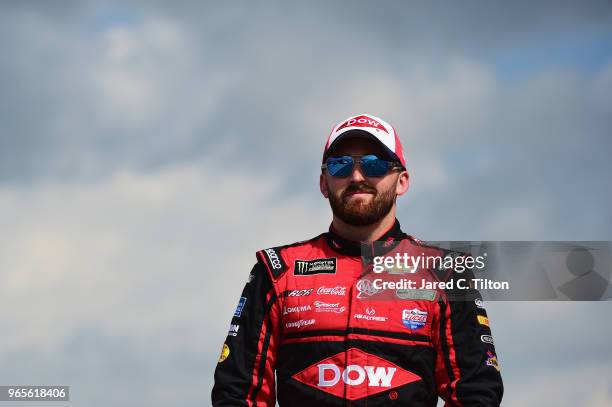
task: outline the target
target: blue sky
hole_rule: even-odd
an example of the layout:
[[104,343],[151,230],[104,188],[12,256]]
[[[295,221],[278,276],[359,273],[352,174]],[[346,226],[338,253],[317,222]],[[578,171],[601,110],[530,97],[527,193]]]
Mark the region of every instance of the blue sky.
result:
[[[0,222],[0,306],[0,321],[5,330],[0,363],[13,368],[0,373],[0,383],[66,383],[73,386],[73,405],[207,405],[214,367],[231,315],[257,249],[310,238],[328,228],[331,211],[318,192],[318,171],[323,145],[332,125],[351,114],[369,112],[393,124],[404,143],[412,187],[399,204],[399,217],[406,232],[428,240],[612,240],[610,159],[612,116],[612,6],[607,1],[573,2],[449,3],[387,2],[384,7],[367,2],[234,3],[190,2],[59,2],[7,2],[0,4],[0,124]],[[606,406],[612,404],[609,346],[609,303],[497,303],[488,305],[507,389],[506,405]]]

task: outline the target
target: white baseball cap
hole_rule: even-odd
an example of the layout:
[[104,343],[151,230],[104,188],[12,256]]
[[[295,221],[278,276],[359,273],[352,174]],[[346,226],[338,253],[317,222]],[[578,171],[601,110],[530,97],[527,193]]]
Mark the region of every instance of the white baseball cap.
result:
[[394,128],[389,124],[380,118],[367,114],[359,114],[361,115],[352,116],[342,121],[332,129],[324,149],[323,158],[323,162],[325,162],[328,152],[338,143],[342,140],[351,137],[359,137],[369,139],[378,142],[387,152],[389,156],[397,160],[406,170],[406,164],[401,143]]

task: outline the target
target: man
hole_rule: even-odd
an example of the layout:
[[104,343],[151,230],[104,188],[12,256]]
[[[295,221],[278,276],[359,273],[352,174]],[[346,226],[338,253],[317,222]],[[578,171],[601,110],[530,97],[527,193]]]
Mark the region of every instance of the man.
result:
[[[260,251],[238,304],[216,369],[212,400],[214,406],[274,406],[277,398],[280,406],[380,406],[387,405],[436,406],[439,395],[450,406],[499,406],[503,388],[486,313],[474,289],[457,300],[451,300],[452,290],[385,290],[376,287],[375,276],[392,280],[398,276],[415,275],[391,268],[382,273],[372,270],[378,259],[404,253],[445,255],[442,249],[428,246],[402,232],[396,217],[396,199],[408,191],[409,177],[401,144],[393,127],[379,118],[364,114],[346,119],[333,128],[324,150],[320,186],[321,194],[329,201],[334,216],[329,231],[310,240]],[[437,270],[422,269],[417,274],[429,281],[439,281]]]

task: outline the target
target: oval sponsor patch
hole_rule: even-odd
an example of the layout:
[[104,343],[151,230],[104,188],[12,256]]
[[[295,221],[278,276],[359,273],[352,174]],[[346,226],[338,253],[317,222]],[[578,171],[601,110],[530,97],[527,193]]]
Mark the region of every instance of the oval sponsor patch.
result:
[[218,363],[221,363],[226,360],[230,353],[230,350],[227,344],[224,344],[220,355]]
[[481,341],[489,344],[494,345],[494,341],[492,337],[493,336],[487,335],[481,335]]

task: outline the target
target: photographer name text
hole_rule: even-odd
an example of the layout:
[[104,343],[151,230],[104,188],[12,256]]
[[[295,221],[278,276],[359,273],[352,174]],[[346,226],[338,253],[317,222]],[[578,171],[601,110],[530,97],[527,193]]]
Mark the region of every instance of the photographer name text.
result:
[[420,284],[416,281],[408,279],[402,279],[398,281],[385,281],[381,278],[377,278],[372,281],[374,288],[378,290],[385,290],[408,289],[413,290],[417,289],[442,290],[467,289],[486,290],[508,290],[510,287],[508,281],[495,281],[483,278],[478,278],[466,279],[464,278],[450,279],[446,281],[432,281],[425,279],[421,279]]

